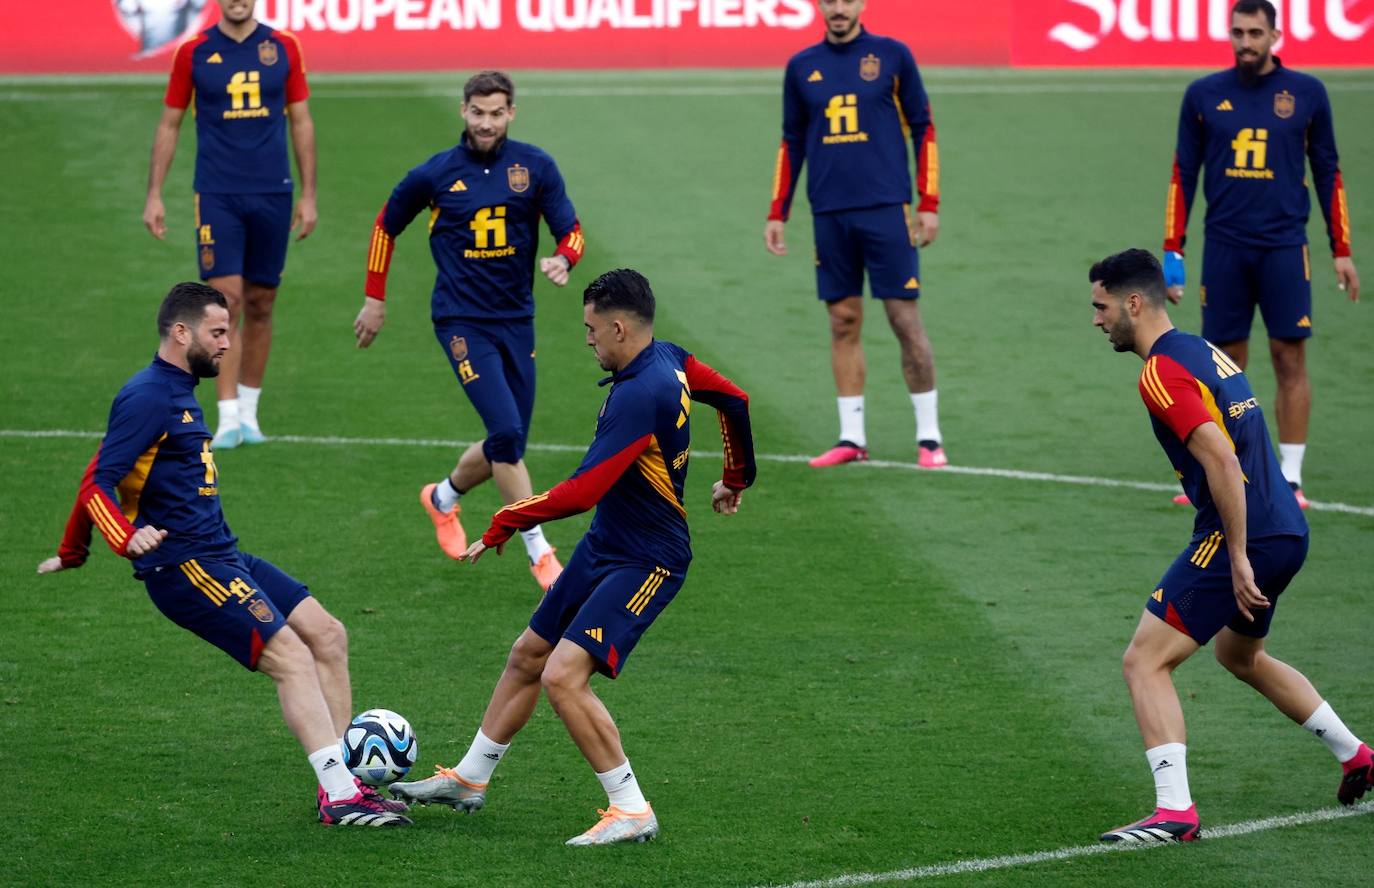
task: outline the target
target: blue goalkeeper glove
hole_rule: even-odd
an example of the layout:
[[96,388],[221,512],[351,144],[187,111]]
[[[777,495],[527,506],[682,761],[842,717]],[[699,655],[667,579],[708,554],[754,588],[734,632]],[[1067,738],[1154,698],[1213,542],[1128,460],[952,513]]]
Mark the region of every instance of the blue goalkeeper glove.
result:
[[1164,252],[1163,271],[1166,288],[1181,287],[1185,286],[1185,269],[1183,255],[1175,251]]

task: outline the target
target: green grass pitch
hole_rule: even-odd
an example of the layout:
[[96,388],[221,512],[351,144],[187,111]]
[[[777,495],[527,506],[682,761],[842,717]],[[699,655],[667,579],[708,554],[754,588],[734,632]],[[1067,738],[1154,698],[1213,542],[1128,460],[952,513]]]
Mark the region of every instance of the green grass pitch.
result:
[[[514,745],[479,816],[420,808],[411,831],[326,830],[314,822],[311,772],[280,719],[271,685],[165,621],[103,545],[83,570],[38,578],[33,566],[54,550],[93,438],[15,436],[14,431],[100,431],[113,393],[155,351],[154,306],[172,282],[194,275],[190,188],[194,138],[188,121],[166,193],[172,237],[157,243],[140,225],[147,156],[163,86],[158,81],[0,81],[4,310],[0,434],[0,749],[5,750],[4,885],[326,885],[365,879],[420,885],[772,885],[1078,846],[1149,808],[1152,790],[1118,663],[1147,593],[1188,537],[1191,515],[1160,492],[870,466],[816,472],[797,462],[765,460],[739,515],[721,519],[706,504],[718,463],[715,425],[700,407],[689,494],[696,560],[685,588],[615,683],[598,681],[664,829],[651,846],[577,851],[561,842],[590,825],[605,797],[546,703]],[[936,349],[946,447],[954,464],[1164,483],[1172,478],[1135,390],[1138,360],[1113,353],[1090,321],[1088,263],[1130,244],[1157,248],[1183,73],[931,71],[926,75],[940,134],[943,200],[940,241],[922,254],[923,309]],[[580,326],[580,289],[599,271],[628,264],[646,273],[660,298],[659,335],[688,346],[750,391],[760,454],[812,455],[836,436],[824,314],[814,299],[805,202],[788,228],[791,257],[766,256],[760,239],[779,130],[778,71],[523,74],[514,136],[548,148],[563,168],[590,247],[569,288],[538,287],[540,389],[531,440],[542,445],[585,445],[603,392]],[[356,711],[379,705],[407,714],[419,732],[422,771],[462,755],[511,643],[538,597],[517,551],[469,569],[440,557],[414,492],[452,465],[452,446],[281,443],[219,455],[225,510],[244,547],[295,572],[350,629]],[[369,352],[353,347],[370,224],[404,171],[457,139],[456,75],[314,79],[321,182],[319,231],[290,251],[261,415],[268,435],[473,440],[481,429],[434,342],[426,308],[433,274],[421,220],[398,242],[385,330]],[[1190,775],[1205,827],[1333,807],[1338,770],[1323,746],[1223,672],[1204,651],[1177,674],[1190,730]],[[941,885],[1355,884],[1366,878],[1371,820],[1359,817],[1138,854],[1115,854],[938,878]],[[1280,603],[1271,649],[1305,671],[1356,731],[1374,737],[1372,516],[1314,509],[1309,564]],[[1371,314],[1336,291],[1319,218],[1312,221],[1316,336],[1309,357],[1316,395],[1305,485],[1314,501],[1374,507]],[[1365,71],[1328,72],[1359,264],[1374,292],[1374,94]],[[875,459],[912,460],[912,418],[891,333],[869,303],[869,436]],[[577,450],[535,449],[528,458],[537,489],[556,483],[577,465]],[[1200,249],[1189,252],[1190,296],[1174,320],[1196,331]],[[489,484],[464,500],[470,532],[499,504]],[[567,557],[587,516],[545,527]],[[1267,357],[1257,355],[1250,375],[1266,408],[1274,392]],[[1201,246],[1201,206],[1190,229]]]

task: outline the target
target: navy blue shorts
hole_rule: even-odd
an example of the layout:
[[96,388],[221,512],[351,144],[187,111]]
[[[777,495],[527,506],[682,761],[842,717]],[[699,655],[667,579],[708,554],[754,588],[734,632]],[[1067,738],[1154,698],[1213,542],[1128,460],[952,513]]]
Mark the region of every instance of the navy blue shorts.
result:
[[465,392],[484,423],[486,434],[482,449],[489,462],[515,463],[521,460],[525,451],[535,396],[535,347],[533,322],[525,320],[502,322],[446,322],[435,325],[436,336]]
[[867,270],[870,292],[877,299],[914,299],[919,297],[919,258],[906,207],[901,204],[873,208],[814,215],[815,258],[818,295],[821,300],[829,302],[862,294],[865,270]]
[[293,195],[287,192],[266,194],[232,194],[208,193],[196,195],[196,227],[197,253],[201,279],[240,275],[248,282],[275,289],[280,283],[289,241]]
[[557,645],[559,638],[566,638],[587,650],[596,661],[598,671],[611,678],[617,677],[640,637],[675,596],[684,582],[686,571],[672,571],[648,562],[636,564],[598,559],[583,540],[577,547],[558,579],[546,594],[530,620],[529,628],[550,644]]
[[151,569],[135,575],[144,582],[153,602],[166,617],[224,651],[248,669],[255,670],[262,648],[286,623],[286,619],[299,603],[309,596],[307,586],[265,560],[240,552],[233,556],[214,556]]
[[1224,344],[1249,339],[1255,306],[1259,307],[1269,337],[1277,339],[1300,339],[1312,336],[1312,297],[1310,279],[1310,257],[1307,245],[1276,248],[1241,247],[1208,238],[1204,246],[1201,288],[1202,336],[1213,343]]
[[1172,564],[1146,603],[1147,610],[1204,646],[1225,626],[1248,637],[1262,638],[1267,635],[1280,596],[1301,568],[1308,552],[1308,536],[1276,536],[1250,541],[1247,550],[1256,584],[1271,603],[1267,609],[1252,609],[1253,623],[1241,615],[1234,596],[1229,555],[1221,532],[1216,532],[1191,543]]

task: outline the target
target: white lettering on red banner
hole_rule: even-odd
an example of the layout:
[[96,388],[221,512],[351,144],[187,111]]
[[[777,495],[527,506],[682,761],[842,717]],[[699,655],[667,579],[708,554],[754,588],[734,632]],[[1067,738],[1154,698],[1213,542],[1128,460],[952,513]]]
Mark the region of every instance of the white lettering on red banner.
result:
[[[1097,18],[1096,28],[1085,28],[1075,22],[1061,21],[1050,27],[1048,38],[1078,52],[1090,51],[1115,32],[1133,42],[1193,42],[1201,39],[1203,23],[1207,40],[1221,42],[1229,40],[1231,0],[1156,0],[1142,4],[1140,0],[1064,0],[1063,6],[1087,9]],[[1324,33],[1340,41],[1351,42],[1361,40],[1374,26],[1374,11],[1357,22],[1350,19],[1348,9],[1356,5],[1352,0],[1281,0],[1275,4],[1279,13],[1277,28],[1285,34],[1277,48],[1281,49],[1286,41],[1306,42]],[[1148,17],[1140,8],[1149,5]],[[1322,7],[1320,12],[1313,9],[1314,3]]]

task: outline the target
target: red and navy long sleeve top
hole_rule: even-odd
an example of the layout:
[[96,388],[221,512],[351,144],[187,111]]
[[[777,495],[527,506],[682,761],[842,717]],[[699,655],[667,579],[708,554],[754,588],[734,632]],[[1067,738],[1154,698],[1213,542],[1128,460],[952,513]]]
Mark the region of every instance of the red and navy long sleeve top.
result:
[[726,378],[673,343],[656,339],[624,368],[605,381],[612,385],[598,418],[595,437],[583,461],[571,477],[545,492],[498,510],[482,540],[489,546],[501,545],[516,532],[549,521],[598,508],[584,540],[602,557],[647,560],[672,571],[685,571],[692,556],[683,494],[690,452],[690,417],[693,401],[707,404],[718,410],[725,460],[722,481],[733,490],[743,490],[754,483],[756,472],[747,394]]
[[395,188],[376,219],[369,248],[365,295],[384,300],[395,240],[422,210],[429,208],[429,242],[437,272],[430,312],[435,323],[456,320],[495,320],[528,319],[534,316],[533,281],[539,241],[539,223],[542,215],[557,242],[555,254],[564,256],[572,267],[580,260],[585,248],[582,231],[554,158],[534,145],[508,140],[487,156],[469,149],[465,135],[463,141],[411,170]]
[[1317,78],[1288,69],[1276,58],[1276,69],[1253,83],[1244,83],[1234,68],[1197,79],[1185,91],[1180,113],[1176,152],[1166,206],[1164,250],[1183,252],[1188,219],[1193,204],[1200,171],[1205,166],[1206,237],[1238,246],[1264,248],[1306,245],[1306,228],[1311,206],[1305,170],[1310,161],[1314,188],[1324,217],[1333,257],[1351,255],[1349,211],[1339,165],[1331,107],[1324,86]]
[[903,42],[865,32],[845,45],[823,41],[793,56],[786,66],[783,94],[783,135],[775,170],[769,220],[787,220],[804,163],[808,165],[807,196],[814,214],[912,203],[912,179],[907,149],[909,139],[916,158],[917,210],[937,212],[940,192],[938,151],[929,103],[914,57]]

